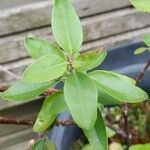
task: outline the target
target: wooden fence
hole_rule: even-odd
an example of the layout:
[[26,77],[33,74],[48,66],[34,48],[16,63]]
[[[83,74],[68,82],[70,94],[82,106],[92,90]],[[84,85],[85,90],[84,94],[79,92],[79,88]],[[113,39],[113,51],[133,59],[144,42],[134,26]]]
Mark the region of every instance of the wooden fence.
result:
[[[84,51],[97,48],[102,46],[106,49],[118,46],[123,44],[130,43],[136,41],[142,40],[143,35],[150,32],[150,15],[145,13],[138,12],[138,11],[131,7],[128,0],[73,0],[73,4],[77,12],[81,19],[84,29],[84,42],[81,50]],[[31,35],[43,37],[50,41],[54,40],[52,36],[50,25],[52,2],[51,0],[25,0],[27,1],[19,0],[0,0],[0,64],[6,69],[20,76],[25,68],[31,61],[23,45],[23,40],[25,36]],[[0,149],[9,150],[16,149],[22,145],[26,145],[28,140],[36,136],[32,131],[31,127],[8,125],[0,125]],[[34,118],[38,110],[40,109],[41,101],[36,101],[29,103],[22,104],[18,104],[11,102],[7,102],[1,99],[0,104],[0,115],[13,117],[18,118]],[[7,85],[16,80],[13,77],[0,70],[0,85]]]

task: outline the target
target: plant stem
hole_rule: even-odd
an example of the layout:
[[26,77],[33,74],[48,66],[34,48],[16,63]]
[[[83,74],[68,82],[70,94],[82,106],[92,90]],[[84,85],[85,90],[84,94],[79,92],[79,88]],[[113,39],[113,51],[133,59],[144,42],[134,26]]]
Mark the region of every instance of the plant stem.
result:
[[[20,125],[25,125],[30,126],[34,125],[35,121],[31,120],[20,120],[13,118],[9,118],[0,116],[0,124],[5,124],[9,125],[7,124]],[[72,120],[58,120],[55,122],[55,126],[67,126],[76,125],[76,123]],[[126,133],[125,135],[124,131],[116,129],[115,126],[114,128],[110,122],[107,122],[106,125],[113,130],[113,131],[122,136],[125,138],[126,138]]]
[[125,138],[127,137],[126,133],[122,130],[118,129],[113,126],[111,122],[107,122],[106,125],[116,133],[121,136]]
[[123,112],[124,126],[124,130],[126,134],[125,141],[127,148],[126,149],[128,150],[130,146],[130,142],[129,133],[128,120],[128,113],[129,107],[128,109],[128,104],[126,103],[123,107]]
[[0,66],[0,70],[4,71],[6,73],[14,78],[18,80],[20,79],[20,77],[6,69],[1,65]]
[[[25,125],[30,126],[34,125],[35,121],[31,120],[21,120],[13,118],[4,117],[0,116],[0,124],[8,124],[21,125]],[[57,120],[55,124],[57,126],[66,126],[75,125],[75,122],[72,120],[67,120],[63,121],[61,120]]]
[[143,78],[148,69],[150,65],[150,59],[149,59],[146,64],[142,71],[140,72],[136,79],[136,84],[139,84]]
[[29,126],[34,124],[34,121],[30,120],[18,120],[13,118],[1,117],[0,115],[0,124],[9,124],[22,125],[29,125]]

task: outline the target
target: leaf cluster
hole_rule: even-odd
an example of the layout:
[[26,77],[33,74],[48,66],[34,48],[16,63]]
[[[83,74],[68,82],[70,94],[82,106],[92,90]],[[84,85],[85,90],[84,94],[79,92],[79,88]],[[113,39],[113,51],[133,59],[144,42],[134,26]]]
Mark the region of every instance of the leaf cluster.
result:
[[[80,53],[79,50],[83,41],[83,30],[79,19],[70,1],[71,0],[55,0],[52,12],[52,19],[51,21],[53,34],[57,43],[57,45],[48,41],[39,38],[29,37],[25,38],[25,46],[28,52],[31,56],[34,62],[28,66],[24,72],[20,81],[15,83],[5,92],[0,94],[3,98],[11,101],[22,102],[30,101],[34,99],[50,87],[56,85],[60,82],[64,83],[63,89],[47,97],[46,98],[38,115],[33,130],[36,132],[42,132],[52,127],[58,114],[67,110],[69,110],[74,120],[79,127],[82,128],[92,147],[96,150],[107,150],[108,148],[106,131],[105,126],[101,112],[103,105],[121,104],[126,102],[135,103],[146,100],[148,97],[147,93],[135,85],[135,81],[129,77],[109,71],[104,70],[90,71],[103,62],[107,54],[105,50],[101,49],[93,50],[84,53]],[[36,145],[42,145],[41,142]]]

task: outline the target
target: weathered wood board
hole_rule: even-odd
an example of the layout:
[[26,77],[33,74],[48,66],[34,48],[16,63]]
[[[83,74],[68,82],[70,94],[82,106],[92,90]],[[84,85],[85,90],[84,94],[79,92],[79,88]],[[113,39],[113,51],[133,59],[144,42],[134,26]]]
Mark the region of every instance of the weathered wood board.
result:
[[[127,32],[138,29],[150,26],[150,14],[146,14],[137,12],[135,9],[130,8],[126,8],[126,9],[119,10],[112,12],[111,12],[104,14],[98,15],[91,17],[86,18],[82,20],[84,31],[84,41],[85,43],[99,39],[100,39],[121,33]],[[53,38],[50,27],[44,27],[46,28],[36,29],[31,31],[25,32],[19,34],[11,35],[6,37],[0,38],[0,56],[2,56],[0,60],[0,63],[3,63],[15,60],[22,58],[29,56],[28,55],[23,45],[23,40],[25,36],[29,35],[40,36],[46,38],[50,41],[53,41]]]
[[[146,27],[148,28],[139,29],[132,31],[116,35],[101,39],[100,39],[90,42],[83,44],[81,51],[93,50],[94,49],[98,48],[102,46],[103,47],[107,50],[109,48],[119,46],[119,45],[134,42],[139,41],[143,39],[144,34],[146,34],[150,33],[150,27]],[[23,72],[27,65],[31,63],[31,59],[27,58],[29,59],[22,59],[18,61],[11,62],[3,65],[5,68],[20,76],[21,76],[22,72]],[[14,78],[1,71],[0,72],[0,76],[1,76],[0,80],[0,84],[3,84],[10,83],[15,80],[14,79]]]
[[[50,24],[50,15],[52,8],[52,1],[48,0],[49,1],[44,1],[36,3],[26,4],[28,5],[22,5],[22,6],[9,9],[1,9],[0,12],[0,35],[8,34],[16,32],[23,31],[29,29],[38,28]],[[127,0],[91,0],[86,0],[86,3],[85,0],[74,0],[73,3],[77,12],[80,17],[84,17],[89,16],[100,13],[129,6],[129,1]],[[10,4],[14,2],[13,1],[11,2],[8,0],[6,0],[6,4],[8,1],[8,7],[12,5]],[[16,0],[17,2],[20,0]]]
[[[0,125],[0,149],[4,148],[5,147],[26,141],[31,138],[36,137],[36,134],[33,134],[32,130],[32,126],[30,127],[26,126],[6,125]],[[42,100],[35,100],[35,101],[16,106],[11,109],[7,108],[8,109],[2,110],[0,112],[1,116],[4,116],[13,118],[13,117],[17,119],[35,119],[38,111],[40,110],[41,106]]]

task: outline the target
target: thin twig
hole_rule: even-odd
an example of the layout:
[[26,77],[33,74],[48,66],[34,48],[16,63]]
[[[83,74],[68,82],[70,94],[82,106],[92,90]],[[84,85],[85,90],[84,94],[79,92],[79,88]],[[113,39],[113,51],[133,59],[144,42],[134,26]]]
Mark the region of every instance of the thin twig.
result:
[[129,110],[127,102],[123,107],[123,112],[124,126],[124,131],[126,135],[125,140],[127,148],[126,149],[128,150],[130,146],[130,138],[129,133],[128,120],[128,112]]
[[13,118],[1,117],[0,118],[0,124],[8,124],[21,125],[29,125],[29,126],[34,124],[34,121],[30,120],[18,120]]
[[9,88],[5,86],[0,86],[0,92],[3,92],[7,90]]
[[111,122],[107,122],[106,125],[107,126],[111,129],[116,133],[121,136],[125,138],[127,137],[125,132],[122,130],[118,129],[113,126]]
[[[31,120],[21,120],[13,118],[1,117],[0,118],[0,124],[5,124],[9,125],[7,124],[11,125],[9,124],[18,125],[25,125],[30,126],[34,125],[35,121]],[[72,120],[58,120],[55,122],[55,126],[67,126],[76,125],[76,123]],[[121,130],[119,130],[112,126],[113,125],[109,122],[108,122],[105,124],[115,132],[120,135],[126,138],[126,134]]]
[[143,78],[147,71],[150,66],[150,59],[149,59],[143,69],[139,74],[136,79],[136,84],[139,84]]
[[[0,124],[5,124],[9,125],[7,124],[21,125],[25,125],[30,126],[34,125],[35,121],[33,120],[21,120],[13,118],[4,117],[0,116]],[[75,125],[75,122],[72,120],[63,120],[65,121],[61,120],[57,120],[55,124],[57,126],[66,126]]]
[[1,65],[0,66],[0,70],[1,70],[14,78],[18,80],[19,78],[20,80],[20,77],[6,69]]

